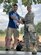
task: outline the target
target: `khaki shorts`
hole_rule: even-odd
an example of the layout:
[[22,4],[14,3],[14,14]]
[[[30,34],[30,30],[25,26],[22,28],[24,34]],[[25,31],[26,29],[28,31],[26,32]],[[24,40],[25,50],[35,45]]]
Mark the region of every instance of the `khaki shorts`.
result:
[[14,38],[15,37],[19,37],[19,31],[17,29],[11,28],[7,28],[6,37],[11,37],[13,33]]

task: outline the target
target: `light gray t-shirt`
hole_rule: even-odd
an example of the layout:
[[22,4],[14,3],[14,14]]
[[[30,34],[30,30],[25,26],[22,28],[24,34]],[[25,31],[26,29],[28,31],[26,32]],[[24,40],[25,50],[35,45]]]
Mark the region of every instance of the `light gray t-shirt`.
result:
[[[25,16],[25,24],[24,25],[25,30],[28,28],[28,30],[33,32],[35,31],[35,25],[34,25],[34,13],[32,12],[26,14],[26,16]],[[28,28],[29,27],[29,28]]]
[[30,12],[31,13],[27,13],[25,17],[25,21],[27,22],[24,23],[28,24],[29,23],[34,24],[34,13]]

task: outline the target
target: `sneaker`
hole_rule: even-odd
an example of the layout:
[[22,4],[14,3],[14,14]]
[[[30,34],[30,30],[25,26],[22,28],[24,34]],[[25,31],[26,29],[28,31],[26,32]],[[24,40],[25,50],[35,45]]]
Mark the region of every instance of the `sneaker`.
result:
[[37,52],[38,51],[34,48],[32,52],[32,54],[36,54]]

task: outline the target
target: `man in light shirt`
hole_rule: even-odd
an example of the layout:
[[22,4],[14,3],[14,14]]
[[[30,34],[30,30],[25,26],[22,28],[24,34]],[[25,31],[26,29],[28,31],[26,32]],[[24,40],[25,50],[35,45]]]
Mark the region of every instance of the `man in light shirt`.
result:
[[[33,47],[33,49],[36,45],[37,40],[36,42],[35,30],[34,19],[34,14],[31,10],[31,5],[28,5],[27,8],[28,12],[25,17],[24,22],[25,20],[24,25],[24,40],[26,47],[26,51],[30,51],[30,43],[31,43]],[[35,51],[37,51],[36,48]],[[33,50],[34,52],[34,49]]]

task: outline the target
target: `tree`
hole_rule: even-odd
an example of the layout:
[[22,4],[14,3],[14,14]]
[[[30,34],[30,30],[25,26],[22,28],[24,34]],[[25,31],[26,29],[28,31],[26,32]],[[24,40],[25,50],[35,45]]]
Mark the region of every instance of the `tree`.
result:
[[4,1],[4,2],[8,2],[8,3],[12,2],[16,3],[17,1],[18,0],[0,0],[0,4],[1,3]]
[[22,2],[25,6],[29,3],[32,4],[32,0],[22,0]]
[[38,4],[41,3],[41,0],[37,0]]
[[[10,9],[12,4],[17,3],[19,1],[17,0],[0,0],[0,3],[4,2],[4,10],[3,11],[7,13],[8,13],[8,12]],[[35,4],[39,3],[37,4],[41,3],[41,0],[22,0],[22,5],[23,3],[26,7],[28,3],[29,4],[32,4],[34,1]]]
[[22,3],[26,6],[29,2],[31,5],[34,1],[35,4],[39,3],[37,4],[41,3],[41,0],[22,0]]
[[41,34],[41,22],[39,22],[36,26],[36,32],[39,34]]
[[4,7],[3,12],[6,12],[8,15],[8,13],[12,6],[12,4],[17,3],[17,0],[5,0],[4,3]]
[[4,34],[5,32],[2,30],[0,30],[0,34]]
[[2,1],[4,0],[0,0],[0,3],[4,2]]

